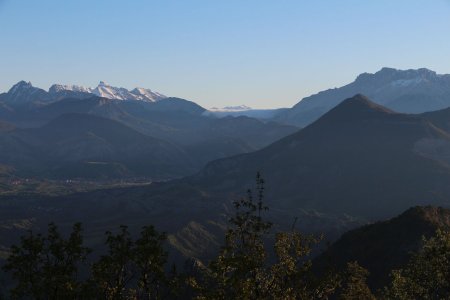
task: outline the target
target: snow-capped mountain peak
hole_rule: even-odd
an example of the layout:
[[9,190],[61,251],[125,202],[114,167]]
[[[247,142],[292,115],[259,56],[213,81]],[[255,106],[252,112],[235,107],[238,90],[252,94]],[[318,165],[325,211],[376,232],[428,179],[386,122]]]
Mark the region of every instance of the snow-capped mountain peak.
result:
[[94,90],[93,88],[92,93],[100,97],[109,98],[107,99],[124,100],[129,100],[127,99],[134,100],[134,99],[126,94],[130,93],[126,89],[122,88],[113,87],[109,85],[102,81],[101,80],[99,84]]
[[121,88],[111,86],[103,81],[101,81],[97,87],[97,88],[93,89],[92,93],[104,98],[120,100],[134,100],[154,102],[158,101],[167,97],[159,93],[154,92],[149,89],[140,88],[136,88],[130,91],[124,88],[120,87]]
[[101,80],[96,88],[87,87],[76,85],[54,84],[50,87],[48,91],[35,87],[30,83],[32,82],[20,81],[10,88],[8,92],[3,94],[3,99],[6,99],[6,102],[19,104],[37,101],[42,102],[48,102],[60,100],[66,97],[81,99],[89,98],[93,95],[113,100],[130,100],[152,102],[156,102],[168,97],[164,95],[145,88],[136,88],[130,91],[125,88],[112,86]]
[[87,93],[92,93],[92,89],[81,86],[75,85],[67,85],[55,84],[51,86],[49,90],[49,93],[56,93],[66,91],[78,92]]
[[157,101],[167,97],[166,96],[157,92],[155,92],[149,89],[141,88],[136,88],[131,91],[132,94],[138,96],[136,97],[143,98],[138,100],[143,100],[147,99],[153,101]]
[[130,91],[125,88],[119,87],[114,87],[101,80],[96,88],[89,88],[81,86],[75,85],[67,85],[55,84],[49,89],[49,93],[55,93],[67,91],[76,92],[87,93],[95,95],[101,97],[114,100],[137,100],[142,101],[155,102],[168,97],[164,95],[156,92],[154,92],[149,89],[140,88],[136,88]]

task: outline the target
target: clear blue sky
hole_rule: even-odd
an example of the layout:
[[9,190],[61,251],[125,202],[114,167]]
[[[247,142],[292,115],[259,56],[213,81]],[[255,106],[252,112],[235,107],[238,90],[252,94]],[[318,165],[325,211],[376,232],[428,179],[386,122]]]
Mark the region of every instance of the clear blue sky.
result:
[[313,0],[178,0],[126,0],[0,0],[0,91],[7,91],[13,83],[23,79],[46,89],[53,83],[76,84],[95,87],[100,79],[114,85],[130,88],[137,86],[147,87],[166,94],[193,100],[206,107],[243,104],[255,107],[274,107],[291,106],[303,97],[327,88],[340,86],[353,80],[359,73],[376,71],[384,66],[404,69],[426,67],[441,73],[450,73],[450,0]]

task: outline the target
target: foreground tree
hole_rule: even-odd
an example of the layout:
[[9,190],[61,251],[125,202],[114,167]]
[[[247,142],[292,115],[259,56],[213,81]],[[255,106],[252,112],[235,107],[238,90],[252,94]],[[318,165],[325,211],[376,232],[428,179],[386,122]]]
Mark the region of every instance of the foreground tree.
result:
[[424,239],[424,243],[422,249],[412,257],[410,261],[405,268],[392,271],[392,283],[390,287],[386,289],[385,297],[388,299],[450,299],[450,232],[437,230],[436,235],[428,239]]
[[[138,299],[161,299],[163,296],[168,294],[170,288],[175,288],[170,285],[170,282],[164,271],[164,267],[167,261],[168,254],[163,248],[163,244],[166,239],[166,233],[158,233],[153,226],[143,227],[140,238],[135,242],[135,246],[133,250],[133,260],[137,273]],[[170,278],[176,278],[176,270],[173,268]]]
[[343,283],[342,290],[339,296],[340,299],[345,300],[356,300],[361,299],[374,300],[376,299],[369,288],[366,282],[369,273],[366,269],[362,267],[356,262],[350,262],[347,264],[347,268],[343,275]]
[[248,196],[234,202],[235,214],[229,221],[230,225],[226,233],[225,240],[225,244],[217,258],[211,263],[210,268],[214,287],[208,287],[209,291],[207,291],[208,296],[217,299],[259,299],[263,290],[264,278],[264,267],[267,254],[264,248],[264,243],[263,238],[273,224],[263,220],[262,215],[268,208],[263,204],[264,186],[264,181],[258,172],[256,179],[256,200],[251,190],[246,191]]
[[312,270],[312,263],[310,257],[313,247],[322,239],[311,236],[305,235],[298,231],[293,227],[290,232],[283,232],[277,233],[274,247],[277,261],[268,268],[267,279],[265,287],[267,290],[266,294],[276,299],[325,299],[334,292],[339,283],[338,276],[333,273],[326,273],[320,278],[316,277]]
[[130,292],[127,288],[135,273],[134,267],[132,261],[132,250],[133,242],[127,227],[122,225],[118,234],[114,235],[110,232],[105,233],[107,237],[106,244],[108,247],[108,254],[101,257],[98,261],[93,264],[92,271],[92,281],[96,288],[95,294],[100,295],[105,299],[124,299],[129,297]]
[[290,232],[276,233],[274,247],[276,263],[270,264],[265,244],[272,239],[268,234],[272,224],[264,219],[263,215],[268,209],[264,203],[264,182],[258,172],[256,179],[256,200],[253,192],[249,190],[246,197],[234,202],[235,215],[230,218],[224,246],[219,255],[210,265],[209,271],[210,279],[204,286],[199,298],[204,299],[325,299],[334,292],[338,284],[338,278],[334,275],[318,279],[313,274],[309,257],[312,248],[320,239],[303,235],[293,227]]
[[[143,227],[140,235],[135,241],[126,226],[121,226],[118,233],[106,232],[107,254],[92,264],[90,277],[84,283],[77,280],[77,268],[86,258],[89,249],[82,247],[81,226],[76,224],[70,237],[66,240],[61,237],[53,224],[49,225],[48,237],[30,234],[22,239],[22,244],[18,247],[14,247],[5,269],[11,271],[18,284],[11,294],[16,298],[53,299],[170,299],[178,298],[189,299],[326,299],[331,295],[345,299],[374,299],[366,284],[367,271],[354,263],[349,264],[347,272],[341,278],[334,273],[325,274],[319,278],[314,274],[310,257],[312,249],[322,239],[303,234],[295,229],[295,222],[290,231],[269,235],[272,223],[263,218],[268,209],[264,203],[264,180],[257,174],[255,192],[248,190],[246,197],[233,202],[235,213],[229,220],[229,226],[225,235],[225,244],[217,257],[207,267],[195,259],[191,260],[190,269],[183,274],[178,274],[175,268],[166,276],[165,268],[167,253],[163,247],[167,234],[157,232],[152,226]],[[341,279],[343,283],[339,296],[335,293]],[[273,252],[268,252],[265,247],[273,241]]]
[[39,234],[35,234],[31,231],[25,236],[21,238],[20,246],[12,246],[10,255],[4,268],[7,271],[11,272],[13,279],[17,280],[17,284],[11,291],[11,297],[16,298],[53,299],[76,299],[81,297],[83,290],[83,283],[77,279],[79,265],[85,261],[90,250],[83,246],[82,229],[79,223],[75,224],[68,239],[64,239],[60,234],[55,226],[52,222],[48,227],[48,232],[46,237]]
[[115,235],[110,232],[106,232],[107,238],[106,243],[109,249],[109,253],[101,257],[92,267],[92,277],[91,284],[94,285],[94,294],[97,296],[101,295],[103,299],[160,299],[165,295],[169,294],[168,281],[165,274],[164,269],[167,259],[167,253],[163,248],[163,243],[166,239],[166,235],[158,233],[153,226],[144,227],[141,232],[141,236],[134,242],[126,226],[121,226],[119,233]]

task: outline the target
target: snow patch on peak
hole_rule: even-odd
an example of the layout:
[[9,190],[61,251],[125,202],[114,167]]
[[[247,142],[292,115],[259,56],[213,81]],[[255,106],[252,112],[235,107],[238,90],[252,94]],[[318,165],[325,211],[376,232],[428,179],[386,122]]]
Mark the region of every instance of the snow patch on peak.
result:
[[55,84],[51,86],[49,90],[49,93],[55,93],[65,91],[69,91],[87,93],[92,93],[92,89],[81,86],[75,85],[67,85]]
[[129,94],[128,90],[121,88],[112,87],[112,86],[106,84],[105,82],[101,81],[99,85],[91,92],[94,94],[100,97],[109,98],[107,99],[124,100],[131,100],[128,94]]
[[420,83],[426,80],[423,79],[425,78],[418,77],[417,78],[409,79],[402,79],[396,80],[392,82],[391,83],[392,86],[399,86],[403,87],[412,86]]
[[108,84],[103,81],[101,81],[99,85],[94,89],[93,88],[92,93],[100,97],[117,100],[134,100],[143,101],[154,102],[158,101],[167,97],[159,93],[151,91],[150,89],[136,88],[130,91],[125,88],[120,87],[114,87]]
[[156,92],[151,91],[153,90],[142,88],[136,88],[131,91],[131,92],[134,96],[135,94],[137,98],[140,98],[137,100],[145,100],[155,102],[165,98],[168,98],[164,95]]

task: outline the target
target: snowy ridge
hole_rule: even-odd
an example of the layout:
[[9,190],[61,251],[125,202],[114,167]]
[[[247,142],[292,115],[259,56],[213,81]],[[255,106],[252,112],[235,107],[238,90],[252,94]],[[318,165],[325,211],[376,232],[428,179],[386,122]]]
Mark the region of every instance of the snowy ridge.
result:
[[155,92],[154,92],[149,89],[140,88],[136,88],[130,91],[125,88],[118,87],[114,87],[102,81],[101,81],[96,88],[88,88],[80,86],[74,85],[67,85],[55,84],[49,89],[49,93],[55,93],[67,91],[87,93],[95,95],[101,97],[109,99],[120,100],[136,100],[140,101],[155,102],[167,98],[165,95]]
[[56,93],[66,91],[81,92],[88,93],[92,93],[92,89],[90,88],[86,88],[82,86],[72,85],[67,85],[55,84],[51,86],[49,90],[49,93]]

